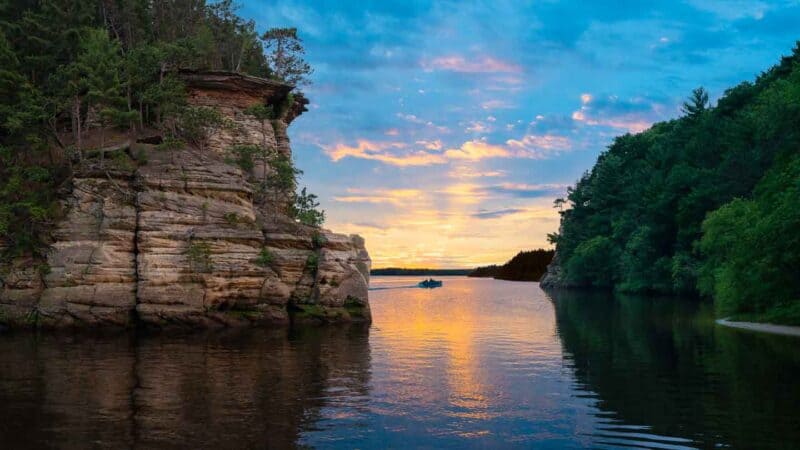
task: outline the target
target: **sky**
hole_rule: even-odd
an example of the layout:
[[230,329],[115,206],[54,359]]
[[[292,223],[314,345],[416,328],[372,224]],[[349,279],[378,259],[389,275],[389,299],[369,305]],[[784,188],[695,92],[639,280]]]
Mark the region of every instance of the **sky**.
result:
[[465,268],[506,261],[522,249],[549,248],[546,235],[558,230],[559,216],[553,205],[619,134],[640,132],[656,122],[679,117],[681,102],[699,85],[710,91],[712,103],[728,88],[755,77],[790,52],[799,36],[800,1],[701,0],[488,1],[282,0],[243,0],[240,14],[255,21],[260,32],[273,27],[297,27],[306,49],[306,60],[313,66],[312,85],[301,88],[310,101],[309,110],[289,127],[296,165],[305,172],[299,183],[318,195],[327,218],[325,228],[364,236],[375,267]]

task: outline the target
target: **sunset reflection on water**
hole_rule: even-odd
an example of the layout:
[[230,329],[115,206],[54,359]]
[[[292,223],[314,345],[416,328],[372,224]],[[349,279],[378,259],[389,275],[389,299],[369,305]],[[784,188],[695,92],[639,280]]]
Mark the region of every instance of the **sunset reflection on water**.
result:
[[[558,425],[553,421],[554,410],[563,408],[558,398],[568,393],[570,386],[563,364],[560,345],[555,328],[553,306],[535,283],[521,283],[453,277],[444,277],[444,288],[430,290],[398,287],[409,285],[409,279],[385,277],[374,279],[371,297],[374,319],[371,341],[373,361],[373,384],[376,392],[384,392],[387,413],[402,418],[409,440],[420,426],[426,434],[487,442],[505,442],[531,435],[541,438],[561,434],[547,428]],[[541,430],[530,430],[531,420],[543,420]]]
[[326,326],[180,333],[136,331],[110,334],[16,333],[0,335],[0,448],[297,448],[613,448],[626,447],[680,450],[695,448],[800,448],[800,384],[795,383],[800,364],[796,338],[747,333],[714,326],[708,305],[679,299],[616,296],[580,291],[544,293],[537,284],[445,276],[443,287],[431,290],[416,288],[416,278],[377,277],[372,280],[373,326]]

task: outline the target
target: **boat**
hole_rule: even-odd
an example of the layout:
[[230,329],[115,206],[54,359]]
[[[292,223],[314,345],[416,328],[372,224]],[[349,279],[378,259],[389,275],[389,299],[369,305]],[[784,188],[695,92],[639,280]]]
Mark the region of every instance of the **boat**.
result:
[[435,280],[431,278],[430,279],[424,280],[417,285],[421,288],[432,288],[441,287],[443,284],[443,282],[439,280]]

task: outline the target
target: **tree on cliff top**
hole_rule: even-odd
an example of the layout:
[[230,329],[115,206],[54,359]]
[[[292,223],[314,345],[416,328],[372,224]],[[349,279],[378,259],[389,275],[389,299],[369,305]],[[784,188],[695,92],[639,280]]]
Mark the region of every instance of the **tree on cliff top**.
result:
[[264,33],[261,38],[265,43],[268,59],[276,77],[289,84],[296,86],[309,85],[310,81],[308,77],[313,71],[312,67],[302,58],[305,52],[301,39],[297,36],[297,28],[273,28]]

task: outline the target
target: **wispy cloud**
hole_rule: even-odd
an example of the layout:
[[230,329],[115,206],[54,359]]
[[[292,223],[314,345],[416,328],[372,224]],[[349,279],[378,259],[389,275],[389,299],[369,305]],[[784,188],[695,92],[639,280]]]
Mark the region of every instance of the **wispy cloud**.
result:
[[419,198],[423,195],[422,191],[414,189],[391,189],[369,190],[350,188],[345,195],[335,196],[334,200],[338,202],[347,203],[362,203],[385,204],[390,204],[399,205],[406,204],[414,199]]
[[471,217],[479,219],[494,219],[504,217],[510,215],[516,214],[524,211],[523,209],[517,208],[508,208],[506,209],[496,210],[492,211],[482,210],[478,212],[471,215]]
[[481,107],[485,110],[506,109],[514,108],[511,103],[501,100],[488,100],[481,103]]
[[538,198],[559,195],[566,191],[568,185],[564,184],[536,184],[514,183],[503,183],[495,185],[485,186],[481,188],[483,192],[504,197],[527,198]]
[[573,120],[592,126],[604,126],[626,131],[632,133],[638,133],[647,129],[656,121],[664,116],[663,106],[643,98],[637,98],[626,100],[621,99],[616,96],[609,96],[597,97],[585,92],[581,97],[581,107],[572,113]]
[[524,70],[521,66],[489,56],[483,56],[470,59],[457,55],[449,55],[427,60],[423,60],[421,64],[424,70],[429,71],[442,70],[463,73],[519,73]]
[[355,147],[340,143],[332,146],[321,146],[334,163],[348,157],[372,160],[395,166],[420,166],[434,164],[443,164],[448,161],[441,155],[422,150],[408,150],[406,143],[370,141],[365,139],[359,139]]

